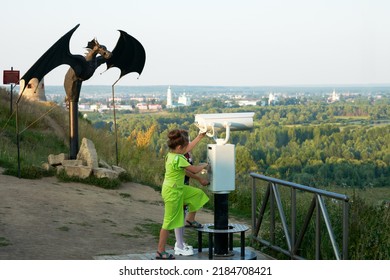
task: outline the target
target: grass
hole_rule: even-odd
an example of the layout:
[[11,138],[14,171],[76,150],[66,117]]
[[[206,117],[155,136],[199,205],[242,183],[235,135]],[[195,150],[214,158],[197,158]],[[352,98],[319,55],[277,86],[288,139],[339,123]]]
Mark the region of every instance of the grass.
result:
[[56,229],[58,229],[58,230],[66,232],[70,230],[70,228],[66,226],[62,226]]
[[131,198],[131,194],[125,193],[120,193],[119,195],[123,198],[127,199],[130,198]]
[[131,239],[132,238],[138,238],[142,236],[134,234],[120,233],[113,233],[113,235],[116,235],[122,237]]
[[85,222],[69,222],[69,224],[72,224],[84,227],[92,227],[94,226]]
[[8,239],[4,237],[0,237],[0,247],[3,247],[11,245],[11,243]]
[[330,191],[335,191],[333,192],[341,193],[353,198],[354,196],[358,196],[361,199],[368,205],[376,206],[380,206],[386,201],[390,201],[390,188],[389,188],[383,187],[385,188],[366,188],[362,189],[350,188],[331,188]]
[[113,221],[109,219],[102,219],[101,222],[105,224],[108,224],[112,227],[117,227],[117,224]]

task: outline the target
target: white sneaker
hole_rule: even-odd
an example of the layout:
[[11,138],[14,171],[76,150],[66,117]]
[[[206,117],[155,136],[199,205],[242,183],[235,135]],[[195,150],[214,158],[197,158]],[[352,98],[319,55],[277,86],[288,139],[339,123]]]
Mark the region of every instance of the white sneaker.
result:
[[175,255],[179,255],[188,256],[194,255],[193,249],[188,248],[190,247],[185,247],[182,249],[175,247]]
[[[189,249],[193,249],[193,246],[186,244],[188,243],[183,242],[183,246],[184,248],[188,247]],[[177,247],[178,249],[177,243],[176,241],[175,244],[174,249],[176,250]]]

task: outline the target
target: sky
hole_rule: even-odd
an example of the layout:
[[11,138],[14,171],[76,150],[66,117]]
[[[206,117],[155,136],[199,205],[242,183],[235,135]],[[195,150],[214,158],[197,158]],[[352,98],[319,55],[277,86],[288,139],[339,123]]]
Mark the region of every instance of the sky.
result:
[[[34,64],[36,60],[62,36],[76,25],[81,24],[71,38],[70,49],[73,54],[84,54],[87,42],[95,37],[110,50],[114,48],[119,37],[118,28],[125,31],[139,40],[146,50],[146,63],[141,75],[134,73],[123,76],[117,85],[192,85],[225,86],[361,85],[374,84],[390,84],[390,1],[386,0],[215,0],[188,1],[184,0],[70,0],[64,1],[42,0],[16,0],[2,2],[0,6],[0,36],[1,40],[0,71],[13,69],[20,70],[21,76]],[[119,76],[119,68],[114,68],[105,72],[105,66],[100,66],[93,77],[83,83],[91,85],[112,85]],[[61,85],[69,65],[62,65],[50,72],[45,78],[45,85]]]

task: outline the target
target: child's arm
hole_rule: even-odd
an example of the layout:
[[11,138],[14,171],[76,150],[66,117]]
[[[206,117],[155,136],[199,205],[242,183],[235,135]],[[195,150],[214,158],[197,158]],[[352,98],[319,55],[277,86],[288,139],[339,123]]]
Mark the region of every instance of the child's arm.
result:
[[203,163],[201,164],[194,166],[196,165],[190,165],[185,168],[186,170],[187,171],[188,171],[195,174],[200,172],[207,167],[208,164],[207,163]]
[[188,144],[188,145],[185,152],[186,153],[190,152],[197,144],[201,139],[203,139],[206,134],[207,133],[201,133],[199,134],[198,134],[196,138]]
[[193,173],[187,170],[184,171],[186,171],[186,175],[191,178],[196,180],[200,182],[199,183],[203,186],[205,186],[209,184],[208,180]]

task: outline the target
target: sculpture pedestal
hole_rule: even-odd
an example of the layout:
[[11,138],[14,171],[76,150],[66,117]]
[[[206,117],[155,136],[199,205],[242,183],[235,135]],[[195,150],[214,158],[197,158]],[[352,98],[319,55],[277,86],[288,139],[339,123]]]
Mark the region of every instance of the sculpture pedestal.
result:
[[69,101],[69,142],[70,147],[69,159],[75,159],[77,158],[78,148],[78,102],[73,101]]

